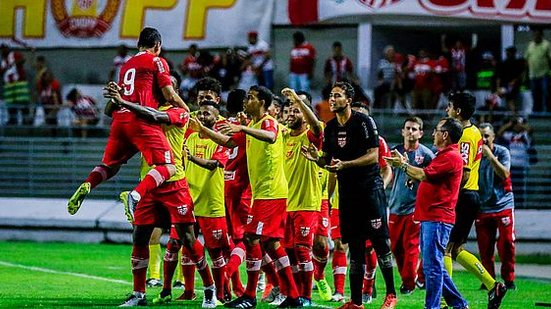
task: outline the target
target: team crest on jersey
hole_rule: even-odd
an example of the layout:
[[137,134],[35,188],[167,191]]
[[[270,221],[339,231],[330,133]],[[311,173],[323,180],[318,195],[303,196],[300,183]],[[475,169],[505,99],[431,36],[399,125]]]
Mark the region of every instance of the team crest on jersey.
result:
[[380,218],[376,219],[371,220],[371,226],[375,229],[380,229],[382,225],[382,219]]
[[71,5],[70,9],[66,5],[68,1],[64,0],[51,0],[51,6],[52,14],[56,22],[58,28],[64,36],[69,37],[89,38],[90,37],[100,37],[111,28],[111,25],[118,12],[119,8],[120,0],[106,0],[101,11],[100,4],[103,1],[95,0],[75,0],[69,1]]
[[305,237],[309,235],[310,233],[310,227],[300,227],[300,232],[303,238],[304,237]]
[[217,229],[212,231],[212,236],[213,234],[214,239],[219,240],[222,238],[222,234],[223,234],[221,229]]
[[186,215],[188,213],[188,209],[189,209],[188,205],[184,204],[184,205],[179,206],[178,205],[177,210],[180,215]]
[[346,144],[347,143],[346,132],[339,132],[337,136],[337,140],[339,147],[343,148]]
[[252,222],[253,218],[253,216],[251,215],[247,215],[247,219],[246,223],[249,224]]
[[414,159],[414,160],[418,165],[422,165],[424,161],[424,156],[420,156],[416,155]]
[[501,219],[501,220],[504,225],[505,226],[509,226],[511,223],[511,218],[509,217],[504,217],[502,218]]
[[322,224],[324,228],[327,228],[329,225],[329,219],[327,218],[322,218]]

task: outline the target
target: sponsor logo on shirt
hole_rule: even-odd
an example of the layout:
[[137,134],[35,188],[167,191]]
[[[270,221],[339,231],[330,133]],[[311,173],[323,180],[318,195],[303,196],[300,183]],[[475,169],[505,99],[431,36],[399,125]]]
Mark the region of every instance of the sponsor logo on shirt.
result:
[[224,180],[227,181],[231,181],[235,179],[235,171],[224,171]]
[[464,165],[468,165],[469,163],[470,144],[468,143],[462,142],[460,145],[460,151],[461,155]]

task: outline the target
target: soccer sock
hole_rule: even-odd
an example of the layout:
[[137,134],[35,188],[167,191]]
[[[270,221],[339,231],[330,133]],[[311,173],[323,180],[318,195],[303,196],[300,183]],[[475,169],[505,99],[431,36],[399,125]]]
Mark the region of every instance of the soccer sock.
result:
[[477,257],[472,254],[466,250],[461,250],[457,256],[456,261],[461,264],[464,268],[477,277],[486,287],[489,290],[493,288],[495,284],[495,280],[484,267]]
[[192,260],[195,264],[196,268],[202,279],[204,287],[209,287],[214,284],[211,272],[206,260],[204,253],[204,248],[202,244],[197,240],[196,240],[192,247],[190,251],[190,256]]
[[252,298],[256,298],[256,291],[258,283],[260,269],[261,267],[262,251],[259,244],[252,244],[247,247],[246,258],[246,262],[247,276],[248,278],[246,288],[244,294]]
[[269,255],[265,254],[264,255],[262,260],[261,269],[265,274],[267,279],[267,282],[273,286],[274,287],[278,287],[279,285],[279,280],[275,267],[273,260],[271,259]]
[[163,290],[172,290],[172,280],[173,276],[178,264],[178,253],[181,246],[175,241],[170,240],[167,245],[166,252],[164,257],[163,272],[164,272],[163,277]]
[[285,249],[287,255],[289,259],[291,270],[295,284],[300,295],[300,291],[302,291],[302,280],[301,275],[299,269],[298,262],[296,258],[296,254],[294,248],[289,248]]
[[170,178],[170,173],[168,168],[164,165],[160,165],[149,171],[143,179],[134,190],[142,197],[143,197],[151,190],[155,188],[164,183],[166,179]]
[[237,271],[231,276],[231,282],[234,294],[238,297],[242,296],[245,290],[243,284],[240,279],[240,273],[241,272]]
[[161,248],[160,244],[155,244],[153,245],[149,245],[149,255],[150,253],[149,265],[148,270],[149,268],[149,278],[151,278],[160,279],[161,277],[160,268],[161,270]]
[[147,269],[149,261],[149,250],[147,245],[143,246],[133,245],[132,255],[131,259],[133,279],[134,291],[138,292],[145,293],[146,283],[146,279]]
[[365,271],[363,285],[363,293],[366,294],[372,295],[376,270],[377,262],[377,257],[375,251],[371,248],[367,248],[366,250],[365,263],[366,261],[365,267]]
[[224,295],[226,274],[226,263],[220,248],[216,248],[214,249],[208,249],[209,253],[212,263],[212,272],[216,288],[216,296],[220,299],[224,299]]
[[245,246],[243,242],[241,242],[234,247],[231,252],[229,260],[227,264],[226,271],[228,275],[233,277],[233,275],[239,267],[245,258],[246,253],[245,250]]
[[289,258],[281,245],[275,249],[269,251],[268,253],[275,263],[275,267],[279,277],[280,288],[283,292],[283,294],[292,299],[295,299],[299,297],[299,294],[292,273],[290,266]]
[[89,182],[91,185],[91,189],[95,188],[98,185],[102,182],[107,180],[111,178],[114,174],[112,169],[107,167],[103,165],[98,165],[92,170],[84,182]]
[[445,255],[444,258],[444,264],[445,268],[448,273],[448,274],[451,279],[453,272],[453,260],[451,256]]
[[396,294],[396,290],[395,289],[393,271],[392,254],[389,250],[389,252],[378,257],[380,268],[386,287],[386,294]]
[[310,255],[311,249],[308,247],[299,245],[295,247],[296,256],[297,256],[300,274],[302,282],[301,290],[299,292],[301,296],[311,299],[312,289],[312,285],[314,266],[312,260],[311,253]]
[[184,278],[184,287],[185,291],[189,291],[192,293],[194,292],[195,274],[195,264],[191,258],[190,259],[190,254],[188,250],[184,248],[182,250],[181,266],[181,270]]
[[364,274],[365,265],[360,262],[359,263],[351,260],[350,265],[350,272],[349,279],[351,295],[350,299],[354,304],[358,305],[362,305],[362,285]]
[[335,250],[333,253],[332,265],[334,281],[335,288],[335,292],[344,295],[344,286],[345,278],[347,270],[347,264],[346,253],[342,251]]
[[328,246],[315,246],[313,252],[314,275],[314,279],[317,281],[322,280],[325,278],[324,271],[327,264],[328,259],[329,255],[329,250]]

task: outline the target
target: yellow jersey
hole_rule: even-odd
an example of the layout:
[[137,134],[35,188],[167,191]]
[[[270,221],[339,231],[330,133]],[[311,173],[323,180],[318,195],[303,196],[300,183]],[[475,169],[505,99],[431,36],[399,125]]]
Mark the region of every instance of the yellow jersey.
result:
[[479,176],[479,169],[482,156],[482,148],[483,140],[479,130],[475,125],[471,125],[464,128],[463,133],[458,144],[463,162],[464,169],[470,170],[470,174],[466,183],[462,189],[473,190],[478,190],[479,188],[478,184]]
[[[217,218],[225,216],[224,193],[224,171],[222,167],[218,167],[211,171],[196,164],[187,159],[185,165],[186,173],[189,175],[188,180],[190,191],[194,205],[194,212],[196,216],[203,217]],[[218,145],[213,141],[207,138],[201,138],[197,132],[193,132],[187,137],[186,144],[190,154],[196,157],[209,160],[217,160],[223,166],[226,164],[228,157],[228,149]]]
[[307,147],[313,142],[318,148],[321,143],[321,136],[317,137],[308,129],[296,136],[291,136],[289,131],[284,134],[285,148],[285,163],[284,170],[288,185],[289,194],[287,208],[287,212],[302,211],[320,211],[321,205],[321,187],[319,175],[319,168],[316,163],[309,160],[301,154],[302,145]]
[[318,174],[320,182],[321,190],[321,200],[329,200],[328,191],[328,183],[329,173],[326,169],[318,167]]
[[[183,150],[185,132],[186,132],[189,120],[189,113],[183,109],[171,106],[163,106],[158,109],[167,113],[171,121],[171,125],[163,125],[161,126],[167,139],[174,157],[174,163],[176,167],[176,173],[169,179],[166,181],[172,182],[184,179],[186,176],[183,163],[183,158],[182,154]],[[141,160],[140,179],[144,178],[150,170],[156,166],[149,166],[142,156]]]
[[252,121],[247,125],[252,128],[266,130],[276,133],[276,141],[272,144],[257,139],[249,135],[246,135],[246,153],[248,165],[248,169],[253,199],[279,199],[288,197],[288,189],[284,171],[284,145],[282,133],[278,125],[277,120],[266,114],[257,122]]
[[338,181],[336,181],[335,186],[335,188],[333,194],[330,198],[331,209],[339,209],[339,196],[338,185]]

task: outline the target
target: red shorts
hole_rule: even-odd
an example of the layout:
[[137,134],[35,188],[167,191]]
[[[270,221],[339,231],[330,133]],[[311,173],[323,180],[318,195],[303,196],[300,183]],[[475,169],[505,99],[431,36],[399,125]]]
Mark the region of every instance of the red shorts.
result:
[[173,160],[172,151],[164,133],[159,125],[151,124],[141,121],[119,121],[115,120],[111,126],[110,132],[102,161],[102,163],[108,166],[117,166],[125,163],[138,152],[141,152],[148,165],[173,164]]
[[197,217],[198,223],[203,235],[205,243],[205,247],[210,249],[221,248],[229,247],[229,238],[227,225],[225,217],[214,218],[206,217]]
[[[186,178],[178,181],[164,183],[150,192],[144,197],[140,201],[137,206],[134,216],[134,225],[155,225],[167,227],[171,224],[194,223],[195,219],[193,212],[193,203]],[[166,215],[167,209],[170,216],[170,222],[165,222],[169,220]]]
[[339,209],[331,209],[330,220],[331,226],[331,230],[330,235],[331,233],[331,239],[338,239],[342,238],[340,226],[339,211]]
[[287,198],[281,198],[283,199],[254,200],[252,205],[251,212],[247,220],[247,224],[245,227],[245,233],[269,237],[270,238],[283,238],[285,229],[286,209]]
[[285,231],[285,236],[282,242],[286,248],[292,248],[298,245],[303,245],[311,248],[313,244],[314,233],[316,229],[318,218],[318,211],[294,211],[292,212],[287,212],[287,219]]
[[319,213],[318,211],[318,219],[315,234],[316,235],[328,237],[329,235],[330,222],[329,207],[329,202],[327,199],[323,199],[321,203],[321,208]]
[[225,186],[225,203],[227,216],[228,227],[230,234],[234,240],[243,239],[248,216],[250,215],[251,205],[251,199],[252,199],[250,186],[248,186],[244,189],[239,187]]

